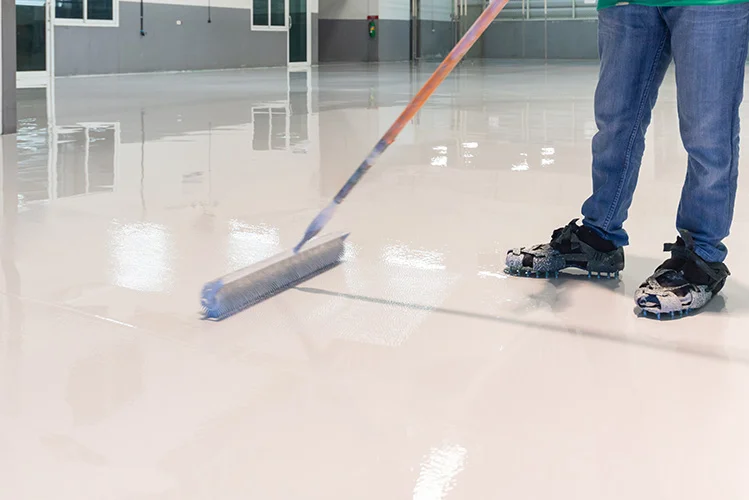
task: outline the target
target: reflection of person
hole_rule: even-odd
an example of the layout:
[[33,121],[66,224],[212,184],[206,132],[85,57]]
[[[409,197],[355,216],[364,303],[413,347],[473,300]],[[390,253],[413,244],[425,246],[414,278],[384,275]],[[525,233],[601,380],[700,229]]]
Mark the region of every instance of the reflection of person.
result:
[[636,185],[645,143],[645,134],[660,85],[672,58],[675,66],[679,122],[683,144],[688,154],[688,168],[676,222],[680,235],[675,244],[665,246],[672,254],[635,293],[636,302],[644,312],[682,314],[704,306],[722,287],[729,273],[723,262],[728,251],[721,241],[728,236],[733,216],[737,185],[739,141],[739,106],[743,97],[744,70],[749,39],[749,3],[738,3],[734,0],[637,0],[627,3],[610,0],[599,0],[599,28],[600,76],[595,96],[595,114],[598,131],[593,140],[593,194],[582,206],[582,226],[575,222],[555,232],[550,243],[513,250],[507,256],[508,271],[520,274],[547,275],[569,267],[581,268],[594,274],[615,275],[624,267],[623,247],[628,244],[628,236],[623,228]]

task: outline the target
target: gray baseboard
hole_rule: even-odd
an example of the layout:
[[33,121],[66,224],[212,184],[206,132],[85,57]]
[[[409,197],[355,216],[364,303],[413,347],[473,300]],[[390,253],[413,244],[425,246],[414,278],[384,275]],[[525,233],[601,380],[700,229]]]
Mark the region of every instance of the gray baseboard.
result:
[[140,7],[137,3],[122,1],[120,5],[120,27],[78,27],[56,26],[55,33],[56,72],[58,76],[89,75],[167,71],[231,69],[235,68],[284,66],[287,62],[286,32],[263,32],[250,30],[250,9],[211,8],[211,23],[208,23],[207,7],[146,3],[144,10],[145,37],[140,35]]

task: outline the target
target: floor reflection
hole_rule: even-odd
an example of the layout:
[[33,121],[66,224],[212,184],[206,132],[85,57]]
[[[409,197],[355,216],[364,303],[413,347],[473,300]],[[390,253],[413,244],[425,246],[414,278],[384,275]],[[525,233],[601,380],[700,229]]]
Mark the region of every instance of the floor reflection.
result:
[[[98,107],[83,120],[74,120],[81,113],[67,106],[71,100],[84,104],[80,89],[71,86],[69,81],[59,79],[55,90],[27,89],[19,91],[18,176],[19,209],[24,210],[36,203],[77,196],[115,192],[119,184],[132,185],[128,177],[142,175],[142,191],[149,191],[147,183],[163,183],[162,171],[169,154],[153,156],[159,144],[180,143],[173,150],[175,158],[188,168],[181,174],[183,194],[189,196],[201,190],[199,186],[212,183],[211,165],[216,156],[221,164],[230,149],[222,139],[234,132],[247,132],[252,151],[312,155],[317,149],[310,144],[319,138],[319,123],[312,114],[312,70],[286,72],[286,86],[276,91],[265,89],[239,101],[196,101],[178,109],[158,103],[143,103],[138,107],[124,105],[116,109]],[[132,166],[129,145],[140,143],[140,161],[145,171],[138,173]],[[191,143],[189,156],[181,159],[179,149],[184,149],[186,143]],[[128,167],[122,172],[122,147]],[[56,93],[57,102],[50,107],[49,98]],[[237,145],[244,138],[232,136],[231,141]],[[102,94],[111,92],[113,88],[100,88]],[[245,161],[252,165],[254,158],[250,154]],[[213,141],[218,139],[220,151],[214,147]],[[102,121],[90,121],[92,117],[101,117]]]

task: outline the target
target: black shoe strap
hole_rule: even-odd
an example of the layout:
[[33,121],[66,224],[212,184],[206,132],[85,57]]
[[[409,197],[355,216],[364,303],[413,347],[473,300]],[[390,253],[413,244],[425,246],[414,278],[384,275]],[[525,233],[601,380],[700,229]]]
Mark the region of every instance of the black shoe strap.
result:
[[693,237],[687,230],[679,230],[681,237],[676,243],[670,243],[664,244],[664,252],[671,252],[673,258],[687,260],[692,262],[714,282],[716,283],[720,282],[730,275],[730,272],[726,266],[721,263],[715,265],[715,267],[711,267],[706,261],[695,252],[695,246]]

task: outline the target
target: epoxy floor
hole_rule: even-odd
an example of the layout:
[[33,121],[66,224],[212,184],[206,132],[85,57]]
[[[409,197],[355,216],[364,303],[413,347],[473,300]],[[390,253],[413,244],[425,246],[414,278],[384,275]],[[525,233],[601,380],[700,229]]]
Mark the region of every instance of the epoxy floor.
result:
[[352,231],[344,265],[219,324],[199,321],[199,290],[206,281],[292,246],[317,210],[330,199],[434,68],[403,65],[334,66],[297,73],[275,70],[66,79],[57,81],[50,107],[42,90],[19,93],[20,135],[3,139],[0,335],[0,499],[100,500],[367,499],[618,499],[744,499],[749,497],[749,278],[749,190],[741,183],[728,264],[733,274],[722,295],[702,313],[682,321],[661,322],[635,317],[632,293],[663,259],[662,244],[674,238],[673,220],[687,160],[679,142],[673,76],[667,78],[651,125],[641,179],[628,227],[633,241],[621,281],[592,282],[574,277],[549,282],[506,277],[502,272],[506,248],[547,241],[553,229],[574,218],[588,193],[596,64],[466,64],[444,85],[339,210],[329,229]]

